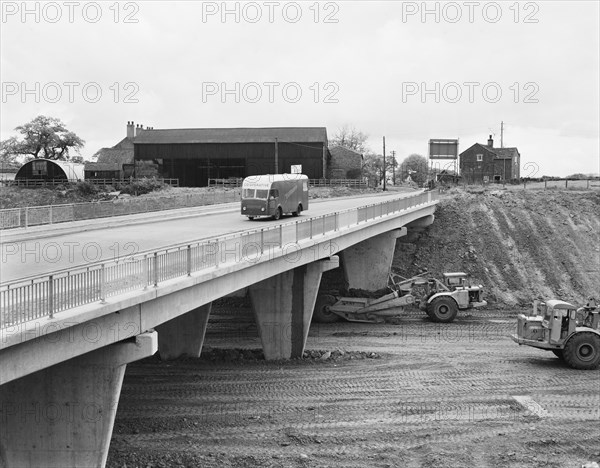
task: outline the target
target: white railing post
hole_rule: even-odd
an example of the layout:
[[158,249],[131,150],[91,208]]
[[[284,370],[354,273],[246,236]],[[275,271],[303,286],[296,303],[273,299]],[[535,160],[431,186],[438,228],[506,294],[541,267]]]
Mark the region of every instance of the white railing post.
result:
[[260,234],[260,246],[261,254],[265,253],[264,252],[264,229],[261,229]]
[[54,314],[54,292],[53,275],[49,275],[48,290],[48,302],[49,314],[49,318],[52,319]]
[[25,207],[25,226],[23,227],[27,228],[29,223],[28,222],[29,213],[27,212],[29,211],[28,207]]
[[192,266],[192,260],[191,249],[191,245],[188,245],[187,248],[187,276],[191,276]]
[[157,287],[158,283],[158,253],[154,251],[153,264],[153,269],[154,269],[153,273],[153,277],[154,287]]
[[146,290],[149,284],[148,263],[148,259],[146,253],[143,258],[142,271],[144,283],[144,285],[143,289]]
[[49,210],[49,224],[53,224],[53,207],[54,206],[50,205]]
[[106,284],[105,286],[106,279],[105,264],[101,264],[100,275],[100,301],[103,305],[105,303],[106,295]]

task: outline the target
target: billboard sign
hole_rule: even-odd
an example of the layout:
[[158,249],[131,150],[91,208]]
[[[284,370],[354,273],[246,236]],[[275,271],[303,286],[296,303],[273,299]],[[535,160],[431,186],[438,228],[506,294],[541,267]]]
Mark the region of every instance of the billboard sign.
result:
[[429,159],[458,159],[458,139],[429,139]]

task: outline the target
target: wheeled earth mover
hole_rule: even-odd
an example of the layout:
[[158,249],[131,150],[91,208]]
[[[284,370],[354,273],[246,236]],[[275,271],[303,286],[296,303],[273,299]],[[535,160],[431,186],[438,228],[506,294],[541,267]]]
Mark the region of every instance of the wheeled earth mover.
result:
[[526,345],[550,351],[563,360],[571,367],[577,369],[596,369],[600,364],[600,332],[599,328],[600,312],[596,299],[590,297],[586,305],[579,308],[569,303],[558,300],[549,300],[545,302],[534,301],[532,313],[530,315],[520,314],[517,318],[517,333],[512,335],[512,339],[520,345]]
[[[467,309],[473,307],[481,307],[488,304],[482,297],[483,285],[471,285],[468,281],[468,275],[464,273],[444,273],[442,282],[425,273],[411,278],[405,278],[392,272],[389,279],[388,286],[389,293],[377,298],[339,296],[336,291],[329,291],[318,296],[313,314],[313,320],[322,323],[334,322],[342,318],[348,321],[376,323],[384,321],[385,317],[392,317],[400,315],[403,311],[405,306],[416,304],[425,311],[432,320],[438,322],[452,322],[456,316],[459,309]],[[415,297],[414,290],[419,287],[424,288],[424,294],[419,298]]]

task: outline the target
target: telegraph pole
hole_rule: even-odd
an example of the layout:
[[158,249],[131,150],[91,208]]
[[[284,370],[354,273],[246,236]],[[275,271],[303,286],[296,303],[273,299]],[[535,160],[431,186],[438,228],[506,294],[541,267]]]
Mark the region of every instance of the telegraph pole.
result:
[[274,173],[277,174],[278,174],[278,140],[279,139],[275,138],[275,169]]
[[501,122],[501,146],[499,147],[503,148],[504,147],[503,144],[503,138],[504,128],[504,124],[502,120]]
[[395,187],[396,183],[396,179],[395,172],[396,162],[395,157],[396,151],[394,150],[391,151],[392,159],[392,176],[393,184]]
[[386,191],[386,156],[385,139],[385,135],[383,138],[383,191]]

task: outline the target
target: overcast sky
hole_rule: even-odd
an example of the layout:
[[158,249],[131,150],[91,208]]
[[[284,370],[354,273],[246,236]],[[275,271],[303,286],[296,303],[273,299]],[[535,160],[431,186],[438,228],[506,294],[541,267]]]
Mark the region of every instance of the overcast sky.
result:
[[386,136],[388,154],[393,149],[400,160],[412,153],[426,154],[429,138],[459,138],[460,152],[494,134],[495,146],[500,146],[500,122],[505,121],[504,146],[516,146],[522,155],[521,176],[560,175],[599,172],[599,1],[477,2],[191,2],[26,2],[2,2],[1,61],[2,100],[1,139],[15,135],[14,128],[41,114],[56,117],[87,142],[81,155],[88,158],[102,147],[112,146],[125,136],[127,121],[159,128],[325,126],[331,138],[343,124],[367,133],[371,149],[380,153],[382,136]]

